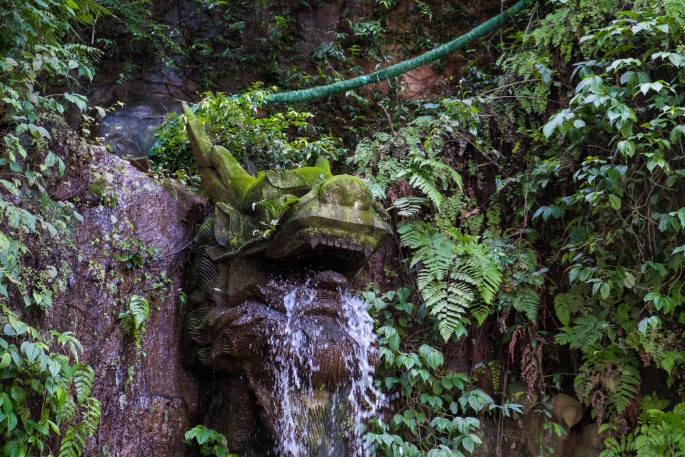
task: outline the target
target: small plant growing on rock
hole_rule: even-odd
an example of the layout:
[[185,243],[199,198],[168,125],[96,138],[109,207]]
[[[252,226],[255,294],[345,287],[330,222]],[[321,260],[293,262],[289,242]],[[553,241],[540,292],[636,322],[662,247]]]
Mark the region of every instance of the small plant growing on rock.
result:
[[214,430],[201,425],[197,425],[189,430],[185,434],[185,439],[189,444],[196,441],[200,448],[200,452],[202,456],[231,457],[237,457],[237,454],[231,454],[227,447],[227,440],[224,435]]
[[133,337],[135,342],[136,348],[140,349],[145,325],[150,313],[149,302],[147,298],[137,295],[132,295],[127,301],[127,308],[125,312],[120,313],[119,317],[121,321],[122,330],[127,334]]

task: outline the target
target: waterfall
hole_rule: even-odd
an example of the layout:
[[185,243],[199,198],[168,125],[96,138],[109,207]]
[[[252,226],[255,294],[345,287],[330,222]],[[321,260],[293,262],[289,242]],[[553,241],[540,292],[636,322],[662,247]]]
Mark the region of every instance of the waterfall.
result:
[[275,377],[271,408],[276,418],[273,432],[279,456],[288,457],[328,456],[332,457],[365,456],[369,453],[361,438],[362,427],[365,421],[377,413],[384,402],[383,394],[373,386],[374,362],[377,358],[373,321],[367,311],[367,303],[345,290],[330,291],[322,300],[322,291],[308,283],[303,286],[294,286],[282,299],[287,318],[284,324],[274,328],[269,340]]

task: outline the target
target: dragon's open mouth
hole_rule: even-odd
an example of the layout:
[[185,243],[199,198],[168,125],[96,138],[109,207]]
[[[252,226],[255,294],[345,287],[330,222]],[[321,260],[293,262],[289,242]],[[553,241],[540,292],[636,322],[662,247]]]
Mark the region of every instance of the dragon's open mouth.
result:
[[323,232],[319,230],[303,229],[289,236],[280,233],[268,252],[268,256],[290,264],[295,264],[306,269],[315,264],[318,270],[324,270],[328,269],[345,274],[356,272],[367,260],[372,254],[376,248],[377,244],[364,240],[349,237],[347,233],[333,232]]
[[[391,231],[387,223],[375,215],[371,217],[361,217],[357,212],[351,211],[343,217],[332,218],[313,213],[305,209],[293,213],[283,225],[267,249],[266,254],[269,258],[300,262],[306,262],[315,260],[318,265],[338,271],[355,271],[366,262],[379,245],[383,243]],[[319,206],[316,213],[320,213],[322,208]]]

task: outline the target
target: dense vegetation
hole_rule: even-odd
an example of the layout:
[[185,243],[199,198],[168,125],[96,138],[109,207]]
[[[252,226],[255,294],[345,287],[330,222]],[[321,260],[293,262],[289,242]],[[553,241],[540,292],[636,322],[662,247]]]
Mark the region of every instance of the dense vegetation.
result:
[[[0,338],[0,454],[4,456],[57,455],[68,457],[81,455],[87,437],[94,433],[100,422],[100,401],[91,395],[94,378],[94,369],[78,360],[84,348],[72,332],[41,331],[23,322],[19,313],[24,307],[44,310],[52,306],[52,297],[65,289],[69,271],[64,264],[32,265],[27,241],[39,239],[49,249],[60,250],[58,233],[69,234],[73,221],[80,218],[72,203],[52,201],[45,188],[65,173],[65,162],[50,147],[51,136],[50,125],[65,125],[59,118],[71,107],[86,114],[86,98],[73,90],[79,83],[92,78],[98,50],[82,43],[76,34],[76,27],[89,24],[102,9],[96,2],[45,2],[37,0],[22,2],[3,2],[0,11],[0,93],[0,118],[3,139],[0,160],[0,323],[2,330]],[[59,85],[62,89],[57,93],[49,93],[47,84]]]
[[[391,210],[405,267],[389,291],[370,284],[364,295],[377,322],[382,365],[377,381],[393,401],[393,415],[369,424],[366,437],[379,455],[465,455],[481,442],[477,431],[486,414],[510,417],[521,413],[521,407],[504,394],[506,385],[521,381],[543,411],[552,395],[561,391],[577,396],[606,434],[604,457],[674,455],[685,452],[685,372],[683,272],[685,259],[685,91],[685,3],[681,0],[554,0],[532,5],[511,29],[480,45],[498,59],[471,58],[458,85],[448,85],[440,96],[418,102],[406,100],[393,80],[387,93],[341,96],[303,107],[270,107],[256,115],[265,93],[257,86],[239,98],[208,94],[197,110],[217,142],[237,152],[248,168],[298,165],[322,155],[339,159],[338,167],[366,178],[376,197]],[[86,98],[75,89],[94,75],[99,49],[81,41],[77,31],[105,17],[100,50],[121,57],[123,51],[106,32],[120,22],[142,49],[132,48],[131,55],[155,50],[178,69],[194,59],[207,59],[199,75],[207,88],[226,64],[266,69],[272,82],[298,87],[358,74],[361,55],[385,63],[383,49],[413,33],[424,38],[408,55],[430,48],[455,13],[453,8],[411,0],[409,10],[417,19],[409,32],[393,30],[388,19],[400,11],[394,1],[377,1],[371,16],[352,22],[323,48],[311,50],[315,69],[302,73],[277,59],[297,38],[289,14],[290,2],[261,2],[282,14],[255,27],[264,32],[251,51],[237,45],[250,13],[247,2],[201,2],[206,9],[223,11],[213,19],[227,25],[226,34],[182,42],[147,14],[149,1],[29,1],[3,4],[0,68],[3,147],[0,159],[0,323],[0,436],[5,437],[2,455],[47,455],[44,445],[59,432],[60,455],[80,455],[85,436],[93,433],[100,409],[91,394],[93,370],[79,362],[80,345],[72,334],[41,332],[25,324],[16,313],[24,307],[46,309],[63,286],[64,267],[43,265],[40,272],[28,269],[26,237],[52,238],[79,216],[72,205],[52,203],[43,186],[64,173],[64,160],[49,148],[53,119],[71,108],[87,116]],[[194,182],[192,165],[180,117],[167,121],[153,155],[160,172]],[[491,334],[489,358],[465,374],[449,369],[446,354],[483,327]],[[222,436],[198,427],[187,436],[202,445],[202,455],[229,454]],[[123,318],[137,343],[144,324],[133,306]],[[541,440],[540,454],[550,452]]]

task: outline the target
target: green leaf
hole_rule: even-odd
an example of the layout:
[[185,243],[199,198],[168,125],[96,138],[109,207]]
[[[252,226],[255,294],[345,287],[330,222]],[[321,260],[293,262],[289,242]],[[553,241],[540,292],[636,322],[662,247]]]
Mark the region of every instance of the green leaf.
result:
[[29,362],[29,363],[33,363],[42,352],[42,350],[34,343],[27,341],[25,341],[21,344],[20,349],[26,356]]
[[441,366],[444,362],[444,358],[442,353],[438,350],[428,345],[424,344],[419,348],[419,352],[420,356],[424,359],[427,365],[431,368],[436,369]]
[[50,139],[51,137],[49,133],[45,128],[31,123],[31,124],[28,125],[29,131],[31,133],[35,136],[41,136],[39,137]]
[[568,109],[564,109],[550,118],[550,119],[543,127],[543,133],[547,139],[548,138],[567,121],[573,118],[575,114]]
[[669,138],[671,142],[672,143],[676,143],[682,138],[685,133],[685,125],[681,124],[678,124],[672,128]]
[[638,324],[638,329],[641,333],[645,334],[650,326],[656,330],[660,324],[660,319],[656,316],[652,316],[642,319]]
[[650,91],[654,91],[658,93],[665,86],[660,82],[652,82],[650,83],[645,83],[640,85],[640,92],[641,92],[645,95]]
[[472,453],[475,448],[475,444],[473,440],[470,436],[466,436],[462,441],[462,444],[464,447],[468,452]]
[[16,196],[20,196],[21,192],[17,186],[13,183],[4,179],[0,179],[0,184],[8,190],[12,195]]
[[4,353],[1,359],[0,360],[0,369],[3,369],[9,366],[11,362],[11,355],[8,353]]
[[621,208],[621,202],[620,198],[613,194],[610,194],[608,198],[609,202],[611,205],[613,209],[618,210]]

